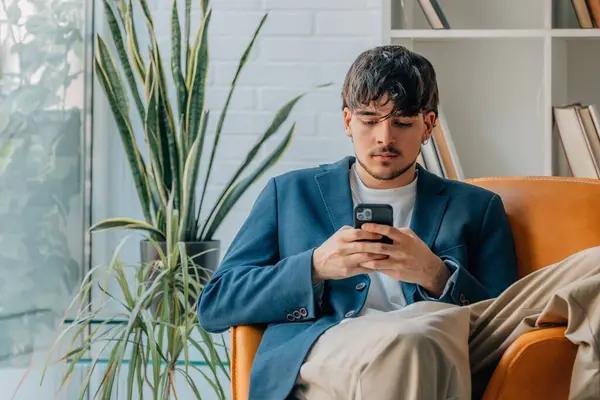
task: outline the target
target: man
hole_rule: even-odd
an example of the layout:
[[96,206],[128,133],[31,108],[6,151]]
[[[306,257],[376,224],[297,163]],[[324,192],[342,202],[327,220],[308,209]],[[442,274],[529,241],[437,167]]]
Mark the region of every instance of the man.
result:
[[[437,118],[438,92],[434,69],[427,59],[400,46],[380,46],[360,54],[347,73],[342,92],[344,122],[347,136],[353,140],[355,155],[321,167],[289,172],[270,180],[229,248],[220,267],[202,291],[198,307],[200,325],[209,332],[222,332],[235,325],[266,324],[266,329],[252,367],[250,399],[306,398],[311,399],[471,399],[471,372],[487,373],[506,346],[506,338],[519,324],[516,317],[524,305],[530,314],[540,312],[551,294],[512,301],[517,278],[515,254],[509,225],[500,196],[481,188],[437,177],[415,163],[422,144],[429,140]],[[393,205],[394,227],[366,223],[362,229],[353,229],[353,206],[358,203],[381,203]],[[547,289],[546,282],[554,282],[554,289],[563,282],[539,276],[523,283]],[[384,235],[394,240],[391,245],[375,242]],[[509,324],[489,324],[498,315]],[[496,302],[491,301],[511,288],[511,292]],[[473,364],[470,355],[480,360]]]

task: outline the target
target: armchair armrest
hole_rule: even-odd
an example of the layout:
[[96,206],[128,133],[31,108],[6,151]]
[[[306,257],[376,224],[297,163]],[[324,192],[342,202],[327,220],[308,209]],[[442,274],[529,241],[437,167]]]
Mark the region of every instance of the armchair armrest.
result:
[[231,328],[231,386],[232,400],[248,400],[250,381],[250,373],[253,361],[263,335],[264,329],[258,326],[239,326]]
[[546,328],[526,333],[513,342],[505,352],[496,368],[483,396],[483,400],[536,399],[551,400],[549,399],[563,400],[568,398],[571,376],[577,350],[577,346],[568,340],[564,335],[566,327],[560,327]]

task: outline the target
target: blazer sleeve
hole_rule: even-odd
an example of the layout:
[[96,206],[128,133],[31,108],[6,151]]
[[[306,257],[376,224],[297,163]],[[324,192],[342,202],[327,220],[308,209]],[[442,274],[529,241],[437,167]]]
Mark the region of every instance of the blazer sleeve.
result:
[[[518,279],[516,256],[512,233],[502,200],[499,195],[495,194],[490,199],[483,217],[476,247],[469,250],[475,256],[468,262],[472,262],[468,269],[460,265],[458,260],[449,257],[441,256],[442,260],[453,262],[450,264],[458,267],[453,274],[453,279],[448,289],[439,301],[462,305],[468,304],[496,297],[506,289]],[[418,291],[422,298],[422,290]]]
[[219,334],[233,326],[310,320],[316,318],[319,294],[315,292],[312,281],[312,260],[313,248],[283,259],[279,259],[278,241],[277,190],[275,179],[271,179],[258,197],[248,217],[234,238],[220,265],[201,292],[197,309],[200,325],[205,331]]

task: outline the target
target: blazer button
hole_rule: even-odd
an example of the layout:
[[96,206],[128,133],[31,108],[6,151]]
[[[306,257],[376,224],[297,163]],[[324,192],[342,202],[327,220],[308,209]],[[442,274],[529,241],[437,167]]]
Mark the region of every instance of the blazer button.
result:
[[459,297],[460,300],[463,305],[469,305],[469,301],[466,298],[464,294],[461,294]]
[[295,311],[293,311],[293,316],[295,319],[299,319],[301,316],[300,312],[297,310]]
[[348,318],[354,315],[355,314],[355,310],[352,310],[348,311],[345,315],[346,318]]
[[288,321],[294,321],[295,319],[295,317],[291,314],[287,314],[287,317],[286,317]]
[[306,317],[308,314],[307,310],[305,309],[307,308],[301,308],[299,311],[301,316],[304,317]]
[[362,291],[366,286],[367,285],[363,282],[361,282],[357,284],[355,288],[358,291]]

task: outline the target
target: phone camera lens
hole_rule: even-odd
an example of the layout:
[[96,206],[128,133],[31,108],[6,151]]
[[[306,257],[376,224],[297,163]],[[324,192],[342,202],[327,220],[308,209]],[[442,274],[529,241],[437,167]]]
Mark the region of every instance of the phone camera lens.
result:
[[364,215],[365,219],[370,220],[372,216],[371,211],[370,209],[366,209],[364,212]]

